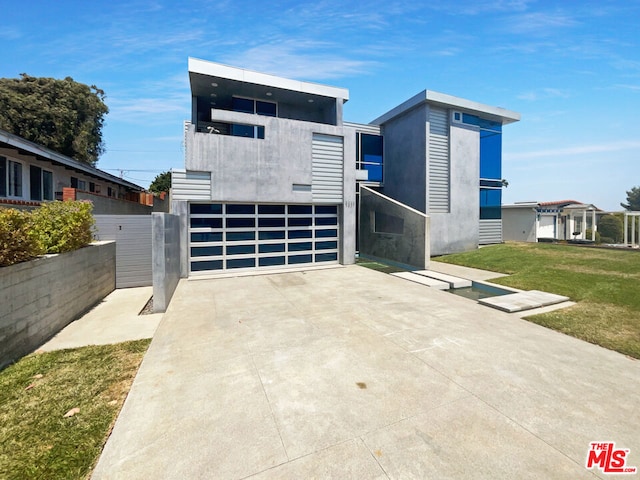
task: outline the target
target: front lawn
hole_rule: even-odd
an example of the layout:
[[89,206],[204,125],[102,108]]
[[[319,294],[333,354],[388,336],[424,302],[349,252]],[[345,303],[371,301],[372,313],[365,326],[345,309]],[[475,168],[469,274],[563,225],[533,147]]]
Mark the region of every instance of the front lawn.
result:
[[0,372],[0,479],[85,479],[90,475],[127,394],[150,340],[139,340],[112,345],[94,346],[29,355]]
[[627,250],[614,250],[573,246],[536,243],[508,243],[481,248],[475,251],[439,257],[434,260],[509,274],[510,276],[491,280],[491,282],[525,290],[540,290],[570,297],[578,305],[548,313],[527,317],[531,321],[636,358],[640,359],[640,252]]

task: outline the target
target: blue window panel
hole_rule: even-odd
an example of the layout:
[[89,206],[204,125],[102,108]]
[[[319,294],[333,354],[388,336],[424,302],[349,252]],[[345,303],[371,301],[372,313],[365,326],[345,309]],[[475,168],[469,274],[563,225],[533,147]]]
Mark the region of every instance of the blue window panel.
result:
[[316,262],[335,261],[337,260],[337,253],[324,253],[320,254],[316,254],[315,256],[315,260]]
[[256,100],[256,114],[266,116],[276,117],[276,104],[272,102],[268,102]]
[[251,228],[255,227],[255,218],[226,218],[226,228],[246,228],[251,227]]
[[337,249],[337,241],[323,241],[321,242],[316,242],[316,249],[319,250],[333,249]]
[[381,182],[383,178],[383,170],[382,165],[378,165],[364,164],[364,168],[368,173],[368,181],[376,181]]
[[191,247],[191,257],[211,256],[222,255],[222,246],[209,246],[205,247]]
[[191,262],[191,272],[201,271],[216,270],[221,270],[223,267],[223,260],[211,260],[208,261]]
[[501,219],[501,190],[485,189],[480,189],[480,219]]
[[285,263],[285,258],[284,256],[280,256],[278,257],[271,257],[261,258],[258,260],[259,264],[259,266],[271,266],[284,265]]
[[335,205],[316,205],[315,210],[316,214],[337,214],[337,206]]
[[255,253],[255,245],[228,245],[226,249],[227,255],[242,255],[251,254]]
[[254,114],[254,102],[252,99],[238,98],[234,97],[232,100],[232,110],[236,112],[249,113]]
[[501,166],[502,135],[499,133],[481,130],[480,135],[480,178],[497,179],[502,179]]
[[190,206],[190,214],[222,214],[222,204],[196,204],[192,203]]
[[285,219],[283,218],[258,218],[258,223],[259,227],[284,227],[285,225]]
[[288,264],[312,263],[312,256],[311,254],[308,254],[304,255],[297,255],[289,256],[288,259]]
[[316,225],[321,226],[326,226],[337,225],[337,218],[335,217],[330,217],[326,218],[316,218]]
[[291,239],[312,238],[313,232],[310,230],[293,230],[288,232],[288,238]]
[[316,238],[330,238],[337,237],[337,230],[335,229],[329,229],[327,230],[316,230]]
[[312,242],[303,242],[301,243],[293,243],[289,244],[288,249],[289,252],[297,251],[301,251],[312,250]]
[[285,231],[261,231],[263,232],[259,232],[259,240],[268,240],[285,239]]
[[502,188],[503,184],[501,180],[480,180],[480,186],[483,187],[487,187]]
[[260,139],[264,139],[265,137],[265,127],[263,126],[257,126],[256,131],[256,138]]
[[304,214],[311,214],[312,212],[312,206],[310,205],[289,205],[288,210],[289,208],[289,214],[295,214],[299,215]]
[[261,214],[284,214],[285,212],[285,206],[283,205],[272,205],[266,204],[268,205],[258,205],[258,213]]
[[240,241],[255,240],[255,232],[251,231],[249,232],[227,232],[226,236],[226,240],[229,241]]
[[248,268],[255,267],[255,258],[246,258],[244,259],[228,259],[226,263],[227,269],[242,268]]
[[231,136],[254,138],[254,127],[255,126],[251,125],[231,124]]
[[193,216],[190,220],[190,224],[192,228],[222,228],[222,218],[193,218]]
[[218,233],[205,232],[201,233],[191,233],[191,242],[215,242],[222,241],[222,233],[220,232]]
[[247,204],[227,204],[226,209],[226,213],[230,215],[237,215],[235,214],[244,215],[250,215],[255,213],[255,206]]
[[312,218],[308,217],[304,218],[289,218],[288,220],[288,224],[290,227],[294,226],[311,226],[312,224]]
[[284,243],[280,243],[278,244],[263,244],[259,245],[259,253],[267,253],[284,252],[285,250],[285,245]]

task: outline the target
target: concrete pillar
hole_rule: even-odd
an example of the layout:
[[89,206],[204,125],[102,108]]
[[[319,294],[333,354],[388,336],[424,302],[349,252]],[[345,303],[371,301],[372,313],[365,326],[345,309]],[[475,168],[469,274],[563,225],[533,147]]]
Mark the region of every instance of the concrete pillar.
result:
[[586,226],[587,214],[586,210],[587,209],[583,210],[583,215],[581,229],[581,237],[582,239],[586,239]]
[[596,236],[596,228],[597,230],[596,221],[596,214],[595,210],[596,209],[592,210],[592,236],[591,240],[595,242]]
[[627,245],[628,245],[628,216],[626,212],[624,214],[624,244]]

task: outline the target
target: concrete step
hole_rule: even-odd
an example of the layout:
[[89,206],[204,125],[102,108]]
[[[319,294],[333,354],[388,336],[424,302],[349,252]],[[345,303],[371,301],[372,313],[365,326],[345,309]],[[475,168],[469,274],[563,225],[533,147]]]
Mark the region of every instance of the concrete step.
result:
[[450,288],[450,284],[446,282],[441,281],[421,275],[411,272],[398,272],[394,273],[391,273],[391,275],[408,280],[440,290],[446,290]]
[[568,297],[535,290],[481,299],[478,302],[483,305],[489,306],[507,312],[512,313],[561,303],[569,300]]
[[450,288],[457,288],[472,287],[472,281],[451,275],[446,274],[429,270],[421,270],[412,272],[413,273],[434,279],[440,281],[448,283],[450,286]]

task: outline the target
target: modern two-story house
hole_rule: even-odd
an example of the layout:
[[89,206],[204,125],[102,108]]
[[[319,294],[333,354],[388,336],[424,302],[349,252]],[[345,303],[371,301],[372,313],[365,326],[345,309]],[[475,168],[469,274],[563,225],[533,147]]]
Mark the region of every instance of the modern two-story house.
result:
[[[360,186],[364,185],[431,217],[430,235],[421,239],[425,251],[435,254],[472,249],[491,237],[483,231],[502,231],[483,220],[500,221],[501,126],[520,119],[516,113],[433,92],[425,91],[367,125],[343,122],[343,104],[349,100],[348,89],[298,81],[196,59],[188,59],[192,99],[191,120],[185,123],[185,169],[172,171],[172,212],[181,215],[181,275],[185,276],[245,270],[293,268],[336,263],[349,264],[355,261],[358,224],[358,203]],[[402,235],[402,219],[397,219],[398,232],[389,235]]]

